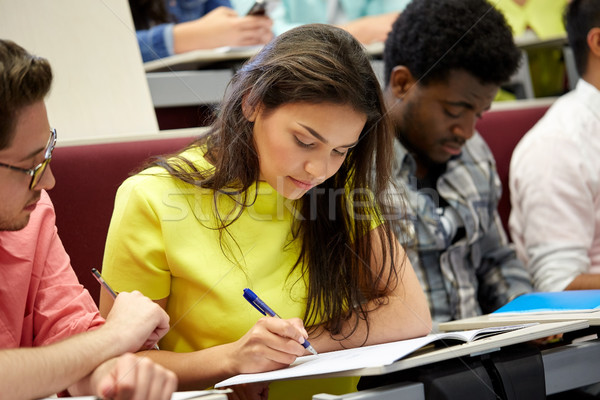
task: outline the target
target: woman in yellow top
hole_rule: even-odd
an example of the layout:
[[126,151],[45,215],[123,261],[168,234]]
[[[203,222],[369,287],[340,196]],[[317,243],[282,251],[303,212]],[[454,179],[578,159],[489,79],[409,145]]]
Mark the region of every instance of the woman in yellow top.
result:
[[[426,335],[432,329],[427,303],[412,268],[390,226],[401,218],[382,200],[387,192],[392,159],[393,133],[385,114],[380,87],[361,45],[343,30],[325,25],[307,25],[286,32],[270,43],[235,74],[211,131],[179,154],[156,160],[151,167],[125,181],[118,191],[105,252],[103,276],[118,291],[138,289],[164,307],[171,317],[171,330],[161,342],[161,349],[147,355],[177,373],[181,388],[206,388],[235,374],[267,371],[285,367],[306,352],[302,344],[307,338],[318,353]],[[269,389],[271,399],[310,399],[310,393],[355,391],[350,378],[315,381],[272,382]],[[261,317],[241,295],[248,286],[283,318]],[[266,399],[266,384],[234,388],[241,398]],[[107,314],[113,300],[102,295],[101,310]]]

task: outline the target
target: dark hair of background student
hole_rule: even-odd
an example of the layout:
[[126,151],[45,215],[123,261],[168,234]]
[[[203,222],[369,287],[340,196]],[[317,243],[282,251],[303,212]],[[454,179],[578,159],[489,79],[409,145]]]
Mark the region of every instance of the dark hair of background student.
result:
[[[396,21],[386,42],[384,55],[385,65],[385,82],[389,82],[392,69],[399,65],[406,66],[421,85],[425,86],[432,82],[444,82],[451,71],[461,69],[476,77],[483,83],[501,84],[507,81],[518,66],[521,54],[514,44],[511,30],[502,14],[486,1],[480,0],[415,0],[410,3]],[[506,29],[499,28],[506,25]]]
[[19,112],[22,108],[42,100],[46,97],[50,89],[53,76],[49,62],[45,59],[31,55],[25,49],[10,40],[0,40],[0,82],[3,82],[0,86],[0,150],[10,146]]
[[151,28],[151,27],[162,23],[175,22],[170,14],[166,9],[164,0],[129,0],[129,5],[131,10],[135,28],[137,30],[142,30]]
[[588,32],[595,27],[600,27],[600,2],[597,0],[573,0],[567,5],[564,19],[568,37],[569,44],[573,51],[577,70],[581,77],[586,73],[589,49],[587,41]]
[[[320,318],[332,334],[339,333],[343,321],[354,316],[367,320],[365,305],[367,301],[383,297],[398,284],[403,259],[389,250],[379,265],[391,260],[393,265],[386,274],[371,263],[373,218],[380,218],[365,209],[376,208],[384,215],[392,215],[382,198],[389,183],[392,154],[393,132],[386,117],[380,86],[362,46],[348,32],[331,26],[314,24],[288,31],[271,42],[257,55],[246,63],[233,77],[216,120],[207,136],[197,141],[196,145],[207,146],[207,157],[215,167],[213,171],[199,171],[180,157],[159,160],[156,164],[165,168],[174,176],[186,182],[215,191],[215,195],[229,194],[243,205],[250,205],[255,199],[245,197],[246,190],[259,180],[259,163],[253,137],[253,125],[244,115],[242,108],[253,110],[260,106],[266,115],[284,104],[295,103],[317,104],[326,102],[350,106],[368,117],[357,145],[349,151],[343,164],[335,175],[306,194],[297,205],[301,215],[294,230],[294,240],[301,240],[302,250],[294,268],[301,268],[308,284],[307,309],[303,320],[308,327]],[[378,230],[384,248],[394,249],[390,220]],[[221,220],[221,245],[228,226],[237,216],[223,216]],[[351,201],[339,194],[361,188]]]

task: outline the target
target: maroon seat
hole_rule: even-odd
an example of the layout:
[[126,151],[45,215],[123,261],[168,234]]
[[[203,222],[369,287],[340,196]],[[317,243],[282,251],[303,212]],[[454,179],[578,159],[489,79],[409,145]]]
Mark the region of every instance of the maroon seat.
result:
[[113,208],[115,194],[118,187],[131,173],[142,165],[150,156],[174,152],[184,147],[192,141],[192,137],[150,140],[66,147],[59,147],[54,151],[51,167],[56,179],[56,186],[49,193],[56,210],[58,233],[71,260],[72,265],[80,281],[89,291],[98,304],[100,287],[91,274],[91,268],[101,269],[105,241]]
[[510,213],[509,172],[510,161],[514,148],[525,133],[534,126],[537,121],[543,116],[549,107],[547,104],[537,106],[506,110],[498,110],[485,113],[482,119],[478,121],[476,128],[485,140],[492,152],[496,160],[498,173],[502,184],[502,196],[499,203],[498,209],[502,222],[507,233],[509,233],[508,228],[508,220]]

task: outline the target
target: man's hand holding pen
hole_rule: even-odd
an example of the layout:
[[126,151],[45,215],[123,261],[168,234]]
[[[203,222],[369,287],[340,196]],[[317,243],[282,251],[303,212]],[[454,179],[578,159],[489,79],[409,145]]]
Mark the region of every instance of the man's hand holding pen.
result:
[[169,330],[169,317],[163,309],[144,295],[137,291],[120,293],[116,298],[113,306],[106,319],[106,325],[114,326],[115,328],[120,330],[122,339],[120,344],[124,346],[123,352],[135,352],[141,349],[148,349],[153,347]]
[[[91,273],[102,287],[109,293],[112,299],[116,299],[118,295],[104,279],[98,270],[92,267]],[[159,350],[157,342],[169,330],[168,322],[169,316],[162,309],[157,312],[163,318],[157,322],[162,323],[162,319],[166,316],[167,320],[167,326],[166,331],[157,333],[160,334],[152,346],[155,350]],[[152,331],[151,336],[154,335],[155,337],[149,337],[146,342],[153,340],[157,336]],[[142,300],[133,300],[138,302],[140,301],[148,303],[149,300],[150,299]],[[162,324],[156,328],[164,329],[164,324]],[[146,349],[148,345],[144,344],[140,349]],[[156,309],[158,307],[155,307],[150,304],[148,304],[148,307]],[[138,297],[137,293],[142,294],[134,290],[135,295]],[[107,319],[107,321],[110,316],[110,312]],[[150,303],[155,304],[151,300]]]

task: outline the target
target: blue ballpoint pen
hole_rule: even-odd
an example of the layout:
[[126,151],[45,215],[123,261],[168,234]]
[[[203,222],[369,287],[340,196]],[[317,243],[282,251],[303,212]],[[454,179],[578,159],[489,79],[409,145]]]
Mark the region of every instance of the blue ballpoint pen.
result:
[[[243,297],[251,304],[260,312],[264,315],[267,315],[271,317],[282,318],[261,300],[253,291],[246,287],[243,292]],[[313,354],[318,355],[316,351],[311,345],[308,340],[305,339],[303,346],[305,348]]]
[[[92,268],[92,274],[100,284],[101,286],[105,288],[111,296],[113,300],[117,297],[117,293],[113,290],[103,278],[99,272],[96,268]],[[160,350],[158,344],[155,344],[154,347],[155,350]]]

